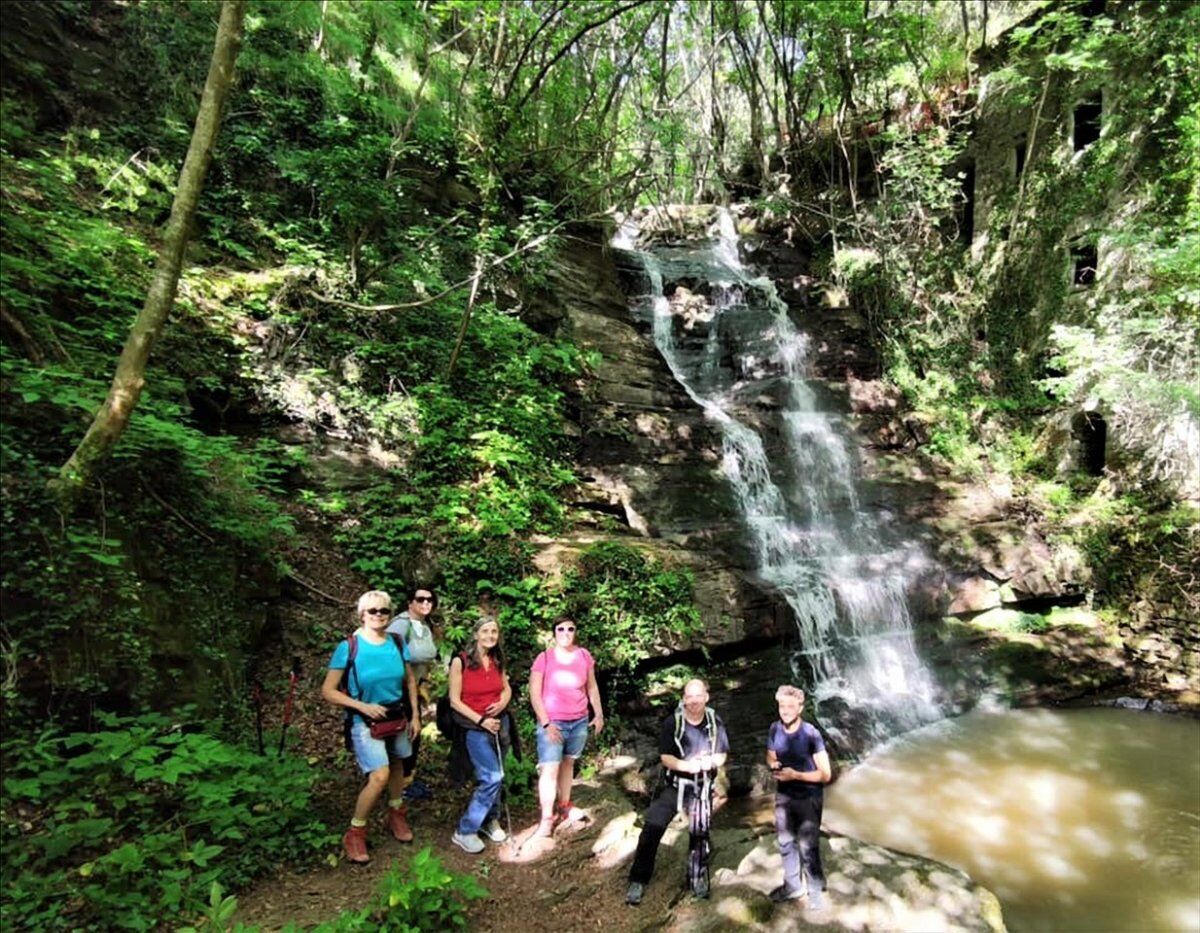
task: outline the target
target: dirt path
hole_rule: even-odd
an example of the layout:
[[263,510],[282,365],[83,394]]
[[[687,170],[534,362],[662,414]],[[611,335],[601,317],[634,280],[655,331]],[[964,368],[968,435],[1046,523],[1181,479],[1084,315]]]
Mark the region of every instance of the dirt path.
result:
[[[276,931],[289,922],[310,925],[333,918],[343,909],[364,905],[393,864],[406,865],[414,853],[429,845],[450,870],[477,875],[490,894],[471,906],[469,928],[474,931],[512,931],[639,930],[658,926],[684,895],[681,886],[684,845],[664,846],[654,880],[640,908],[630,908],[624,902],[628,861],[636,841],[636,801],[627,798],[610,776],[578,784],[574,800],[588,818],[576,827],[558,831],[552,846],[533,861],[512,863],[499,846],[490,843],[484,854],[471,856],[451,844],[450,833],[469,796],[469,789],[454,791],[438,779],[441,765],[432,763],[445,754],[440,748],[425,771],[436,797],[410,806],[416,841],[404,846],[386,835],[381,815],[370,825],[372,863],[360,867],[344,861],[307,872],[285,872],[256,886],[241,898],[238,919]],[[512,827],[519,839],[534,828],[537,814],[529,809],[511,813]],[[748,814],[731,814],[732,818],[750,825],[754,819]]]

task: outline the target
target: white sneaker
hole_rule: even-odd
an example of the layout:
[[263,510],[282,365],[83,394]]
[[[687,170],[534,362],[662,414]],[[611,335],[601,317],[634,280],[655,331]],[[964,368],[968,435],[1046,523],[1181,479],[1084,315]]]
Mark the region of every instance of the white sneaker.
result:
[[501,843],[507,839],[507,834],[497,820],[493,819],[484,824],[480,832],[494,843]]
[[452,842],[470,854],[477,854],[483,851],[485,847],[484,843],[477,834],[462,834],[455,832],[452,836]]

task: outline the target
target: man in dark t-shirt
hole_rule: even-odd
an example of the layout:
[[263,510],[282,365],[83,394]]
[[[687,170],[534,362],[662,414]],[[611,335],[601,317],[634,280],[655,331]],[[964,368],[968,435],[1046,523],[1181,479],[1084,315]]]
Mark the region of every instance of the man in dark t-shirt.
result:
[[776,782],[775,815],[778,843],[783,860],[784,882],[769,895],[773,901],[782,902],[808,896],[808,907],[815,910],[822,908],[825,883],[820,857],[820,828],[823,805],[823,787],[831,778],[831,767],[823,738],[817,728],[801,719],[805,696],[799,688],[785,685],[778,688],[776,695],[779,719],[771,725],[768,735],[766,758]]
[[644,816],[644,824],[630,871],[626,902],[631,905],[639,904],[653,872],[658,847],[668,825],[680,809],[689,816],[688,883],[696,897],[706,898],[709,892],[708,867],[709,840],[714,780],[728,753],[728,740],[723,723],[708,705],[708,690],[703,680],[695,679],[685,684],[681,706],[662,723],[658,748],[665,778]]

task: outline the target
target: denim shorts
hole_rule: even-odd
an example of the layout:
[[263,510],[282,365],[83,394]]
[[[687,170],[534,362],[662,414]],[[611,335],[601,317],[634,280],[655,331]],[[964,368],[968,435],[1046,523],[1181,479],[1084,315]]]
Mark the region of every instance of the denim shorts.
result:
[[356,715],[351,727],[351,740],[357,763],[364,774],[368,774],[384,766],[388,766],[390,761],[407,758],[412,754],[411,741],[406,731],[383,740],[371,737],[369,725]]
[[536,735],[538,764],[559,763],[564,757],[574,759],[579,758],[586,744],[588,725],[587,716],[573,721],[562,721],[554,720],[553,724],[558,727],[563,737],[562,743],[552,742],[546,737],[546,729],[539,724]]

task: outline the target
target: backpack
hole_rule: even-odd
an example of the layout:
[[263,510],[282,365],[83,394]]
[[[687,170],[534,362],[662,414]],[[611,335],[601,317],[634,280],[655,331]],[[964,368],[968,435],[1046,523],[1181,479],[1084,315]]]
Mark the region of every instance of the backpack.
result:
[[[349,690],[350,680],[352,673],[356,684],[358,679],[355,670],[355,661],[358,651],[358,640],[357,633],[351,633],[346,640],[348,644],[348,658],[339,687],[348,695],[355,699],[360,698]],[[360,714],[346,707],[344,711],[343,726],[343,733],[346,750],[352,751],[351,727],[355,716]],[[405,643],[402,637],[397,633],[391,632],[389,636],[393,641],[402,659],[405,651]]]
[[[709,742],[710,754],[715,756],[718,736],[717,722],[715,711],[710,707],[705,707],[705,730]],[[685,719],[682,704],[676,707],[674,715],[675,726],[674,733],[675,743],[681,759],[685,757],[685,750],[683,744],[683,737],[685,733]]]
[[436,705],[436,726],[438,731],[444,738],[452,740],[457,726],[453,718],[453,710],[447,693],[439,698]]
[[[453,709],[447,692],[438,699],[436,706],[435,720],[438,731],[444,738],[453,741],[457,731],[461,727],[455,722]],[[465,669],[466,661],[466,653],[460,653],[451,658],[448,667],[456,657],[461,660]]]

